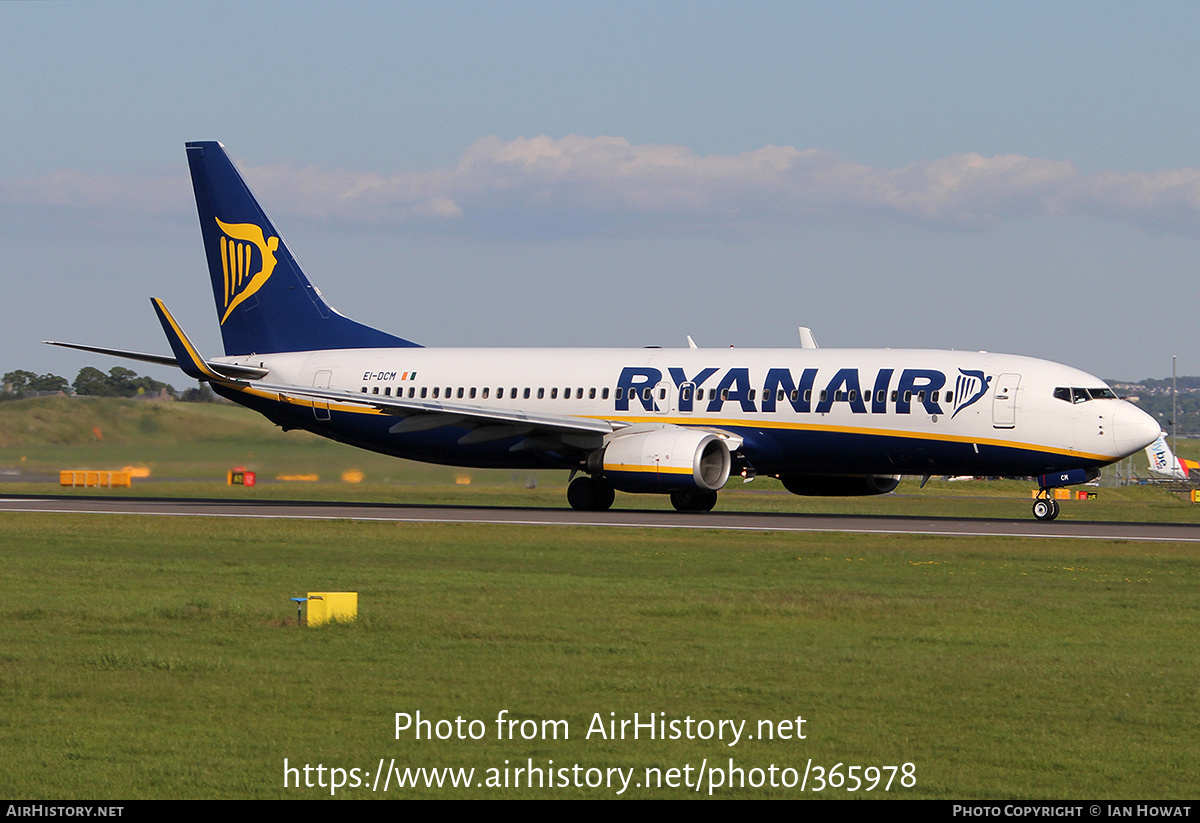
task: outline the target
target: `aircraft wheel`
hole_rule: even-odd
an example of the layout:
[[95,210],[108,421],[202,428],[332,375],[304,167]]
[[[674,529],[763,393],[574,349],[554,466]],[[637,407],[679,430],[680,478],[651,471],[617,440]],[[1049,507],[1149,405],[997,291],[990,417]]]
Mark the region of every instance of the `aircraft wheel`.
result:
[[602,511],[610,508],[615,498],[615,493],[610,484],[601,479],[589,477],[578,477],[569,485],[567,494],[568,502],[573,509],[584,511]]
[[1040,521],[1051,521],[1057,517],[1059,509],[1057,502],[1052,499],[1046,498],[1037,498],[1033,504],[1033,513],[1036,519]]
[[670,497],[673,507],[679,512],[707,512],[713,509],[717,501],[717,492],[671,492]]
[[605,511],[610,509],[615,501],[615,491],[610,483],[604,478],[597,477],[593,479],[599,494],[599,504],[596,510]]

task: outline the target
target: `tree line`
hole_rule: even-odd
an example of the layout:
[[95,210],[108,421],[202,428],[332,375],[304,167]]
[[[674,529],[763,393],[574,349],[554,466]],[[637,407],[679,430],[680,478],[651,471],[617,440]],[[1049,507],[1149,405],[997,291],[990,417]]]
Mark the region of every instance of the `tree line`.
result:
[[213,402],[217,398],[206,383],[178,392],[172,385],[139,375],[133,370],[120,366],[114,367],[106,374],[98,369],[89,366],[81,369],[72,383],[64,377],[50,373],[40,374],[25,370],[16,370],[3,374],[0,401],[18,399],[39,393],[54,393],[61,392],[67,395],[129,398],[147,395],[165,395],[184,402]]

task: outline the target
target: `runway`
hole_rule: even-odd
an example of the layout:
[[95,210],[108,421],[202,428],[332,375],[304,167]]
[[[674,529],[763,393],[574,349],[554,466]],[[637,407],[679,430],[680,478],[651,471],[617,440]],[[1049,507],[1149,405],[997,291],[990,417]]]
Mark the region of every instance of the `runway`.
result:
[[481,507],[291,501],[240,501],[213,499],[135,498],[109,498],[45,495],[0,495],[0,512],[25,512],[260,519],[340,520],[409,523],[464,523],[502,525],[578,526],[612,528],[675,529],[811,533],[816,532],[945,536],[1001,536],[1006,537],[1200,543],[1200,525],[1150,523],[1012,520],[973,518],[910,517],[739,512],[681,513],[669,511],[612,510],[605,512],[578,512],[570,509]]

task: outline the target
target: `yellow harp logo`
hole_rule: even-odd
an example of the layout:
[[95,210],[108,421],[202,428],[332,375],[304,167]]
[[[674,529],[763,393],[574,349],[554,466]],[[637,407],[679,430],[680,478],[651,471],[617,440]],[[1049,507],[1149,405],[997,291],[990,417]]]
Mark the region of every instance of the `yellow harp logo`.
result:
[[[220,322],[223,324],[235,308],[258,291],[270,277],[276,265],[275,253],[279,245],[279,237],[265,238],[261,227],[250,223],[228,224],[215,217],[218,225],[224,234],[220,239],[220,252],[224,281],[224,302],[225,310]],[[250,273],[255,265],[254,250],[257,250],[258,272]]]

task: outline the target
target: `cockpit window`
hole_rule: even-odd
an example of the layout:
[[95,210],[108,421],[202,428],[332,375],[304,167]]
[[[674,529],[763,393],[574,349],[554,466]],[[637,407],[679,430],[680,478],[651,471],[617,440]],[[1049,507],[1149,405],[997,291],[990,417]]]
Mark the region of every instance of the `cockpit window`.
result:
[[1080,387],[1056,387],[1054,391],[1054,397],[1061,400],[1075,404],[1086,402],[1090,400],[1111,399],[1117,399],[1115,393],[1110,389],[1106,387],[1088,389]]

